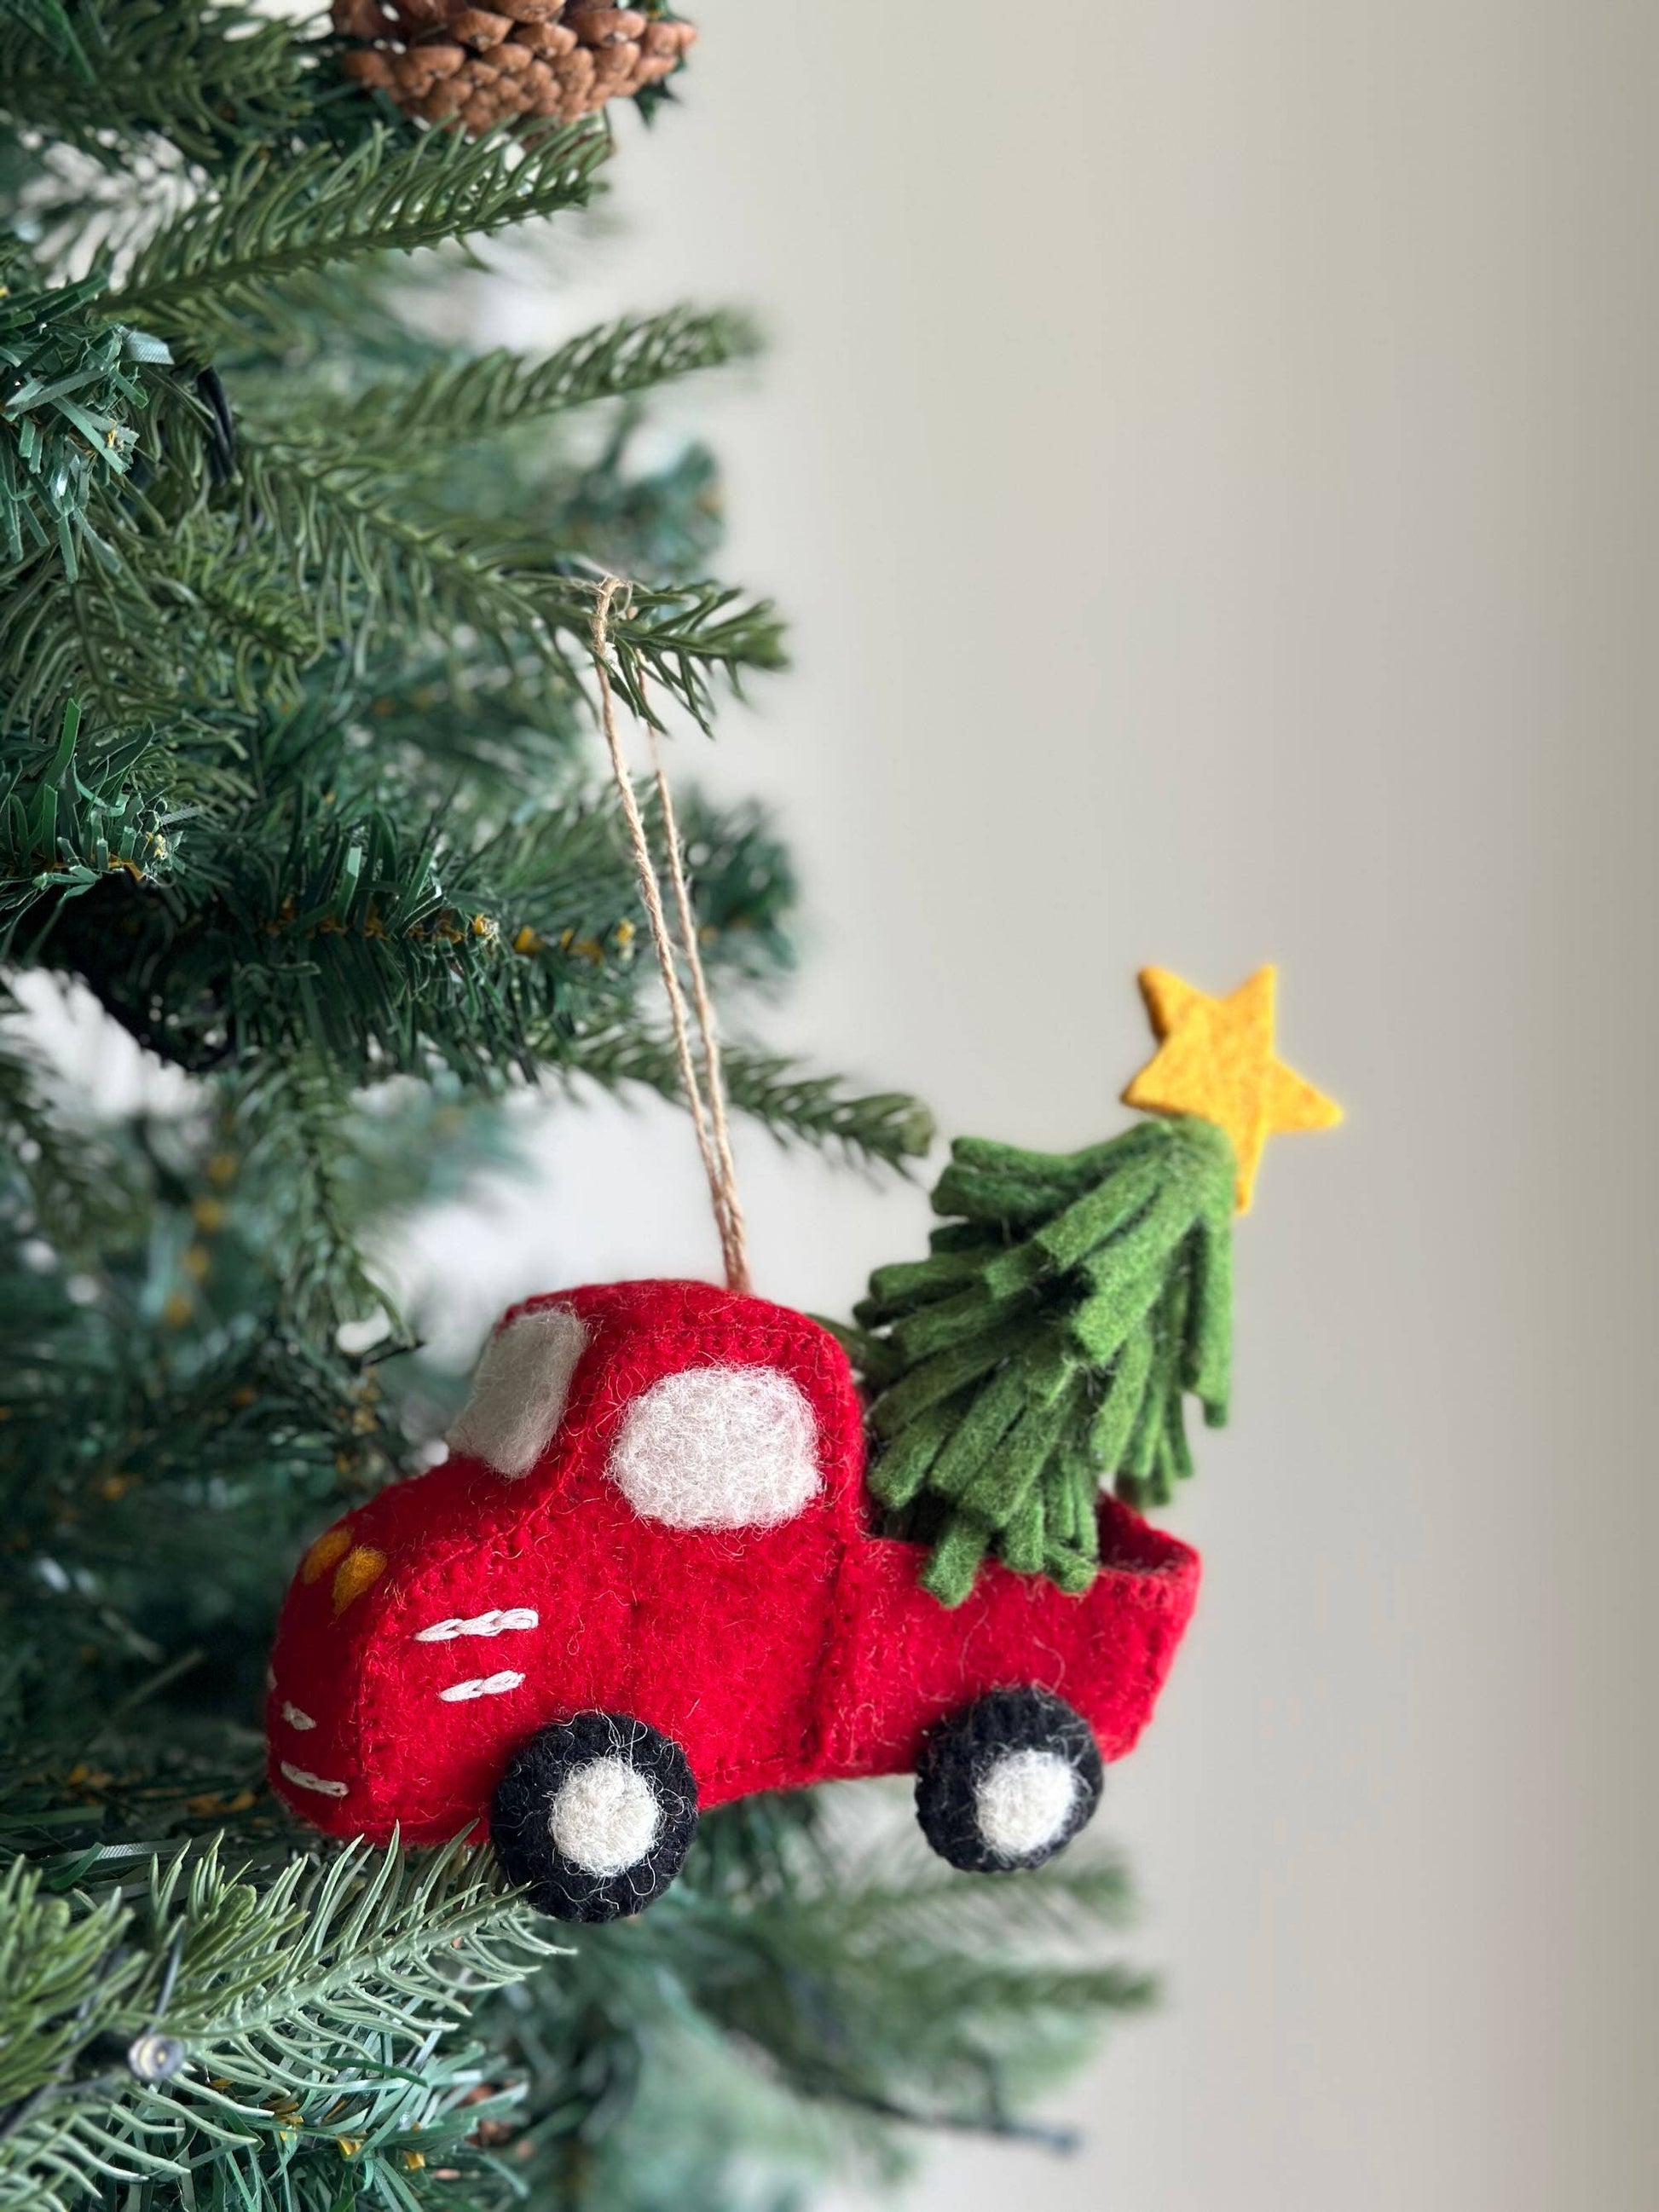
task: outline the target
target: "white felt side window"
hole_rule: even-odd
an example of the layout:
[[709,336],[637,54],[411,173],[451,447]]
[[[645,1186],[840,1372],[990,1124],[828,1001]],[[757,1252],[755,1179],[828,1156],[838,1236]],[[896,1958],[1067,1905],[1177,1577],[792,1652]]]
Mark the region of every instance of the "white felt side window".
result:
[[807,1398],[789,1377],[771,1367],[710,1367],[694,1368],[661,1378],[629,1406],[611,1456],[610,1474],[639,1514],[678,1528],[707,1528],[777,1525],[798,1513],[821,1489],[814,1415]]
[[448,1434],[452,1451],[477,1456],[502,1475],[520,1478],[540,1459],[562,1419],[573,1373],[586,1341],[586,1332],[576,1316],[558,1307],[544,1307],[523,1314],[492,1337],[480,1358],[467,1404]]

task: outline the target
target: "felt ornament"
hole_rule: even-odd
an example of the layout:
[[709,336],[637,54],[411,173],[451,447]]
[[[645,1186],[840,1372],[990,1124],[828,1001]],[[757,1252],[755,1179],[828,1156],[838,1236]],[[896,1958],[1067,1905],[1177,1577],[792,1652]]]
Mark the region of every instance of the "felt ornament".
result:
[[881,1530],[865,1484],[864,1412],[848,1356],[826,1328],[799,1313],[699,1282],[646,1281],[580,1288],[514,1308],[496,1330],[445,1463],[386,1489],[318,1538],[292,1584],[275,1640],[267,1716],[273,1785],[295,1809],[331,1834],[433,1844],[487,1824],[504,1868],[542,1908],[568,1919],[606,1918],[640,1909],[673,1879],[693,1836],[696,1811],[751,1792],[876,1774],[915,1772],[923,1832],[953,1863],[986,1871],[1038,1864],[1079,1829],[1099,1795],[1101,1764],[1128,1751],[1150,1714],[1196,1595],[1196,1555],[1112,1499],[1100,1503],[1094,1578],[1082,1595],[993,1564],[955,1610],[923,1587],[924,1547]]
[[516,1305],[492,1334],[442,1464],[388,1488],[319,1535],[299,1567],[278,1623],[266,1709],[272,1784],[294,1808],[332,1835],[432,1844],[488,1831],[505,1872],[541,1910],[571,1921],[605,1920],[641,1910],[675,1879],[704,1808],[757,1791],[908,1771],[926,1838],[955,1867],[986,1874],[1041,1865],[1087,1823],[1101,1796],[1103,1765],[1129,1750],[1150,1716],[1196,1598],[1198,1558],[1100,1485],[1152,1491],[1185,1464],[1180,1396],[1192,1390],[1215,1419],[1226,1406],[1230,1221],[1238,1157],[1228,1132],[1189,1113],[1146,1123],[1093,1150],[1059,1158],[969,1140],[958,1145],[934,1200],[951,1217],[927,1261],[878,1272],[855,1330],[842,1332],[751,1295],[720,1090],[719,1054],[665,780],[655,768],[678,937],[676,944],[616,730],[604,626],[617,586],[605,586],[593,626],[600,705],[726,1260],[726,1286],[672,1279],[585,1286]]

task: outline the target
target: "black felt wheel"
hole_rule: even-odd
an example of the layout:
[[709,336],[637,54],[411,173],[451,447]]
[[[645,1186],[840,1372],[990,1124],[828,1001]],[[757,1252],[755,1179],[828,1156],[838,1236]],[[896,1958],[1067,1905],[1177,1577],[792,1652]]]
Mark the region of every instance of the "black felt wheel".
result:
[[514,1756],[492,1797],[489,1820],[492,1842],[504,1871],[538,1910],[566,1922],[606,1922],[641,1911],[678,1876],[697,1827],[696,1783],[680,1746],[641,1720],[587,1711],[540,1731]]
[[917,1769],[917,1818],[930,1846],[953,1866],[969,1872],[1001,1872],[1037,1867],[1054,1856],[1094,1816],[1103,1788],[1103,1764],[1092,1732],[1081,1716],[1055,1695],[1038,1688],[1009,1688],[991,1692],[938,1725],[929,1735]]

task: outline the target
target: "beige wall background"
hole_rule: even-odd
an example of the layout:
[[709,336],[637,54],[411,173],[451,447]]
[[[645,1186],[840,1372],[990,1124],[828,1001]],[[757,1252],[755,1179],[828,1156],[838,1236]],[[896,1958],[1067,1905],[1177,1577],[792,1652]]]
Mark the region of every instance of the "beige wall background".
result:
[[[1090,2135],[1079,2158],[947,2147],[911,2193],[915,2212],[976,2212],[1029,2193],[1053,2212],[1650,2212],[1659,2198],[1656,2061],[1655,1468],[1639,1384],[1652,1373],[1655,515],[1655,10],[1615,0],[1073,0],[927,13],[710,3],[684,111],[623,135],[607,250],[563,248],[570,289],[486,306],[497,334],[526,337],[682,295],[757,304],[775,343],[756,376],[683,402],[729,463],[729,572],[776,592],[792,616],[798,666],[679,768],[772,795],[799,850],[810,902],[806,968],[771,1031],[864,1077],[926,1093],[945,1127],[1069,1146],[1116,1127],[1115,1093],[1146,1048],[1132,971],[1152,959],[1224,990],[1266,957],[1282,963],[1282,1048],[1351,1108],[1343,1133],[1275,1146],[1241,1240],[1237,1411],[1175,1520],[1206,1553],[1202,1613],[1152,1734],[1112,1780],[1104,1821],[1133,1858],[1145,1904],[1133,1948],[1165,1970],[1168,2002],[1057,2100]],[[549,1141],[549,1209],[447,1228],[428,1251],[484,1292],[716,1263],[684,1126],[664,1113],[596,1112]],[[924,1202],[744,1142],[761,1286],[801,1304],[844,1309],[871,1264],[920,1249]]]

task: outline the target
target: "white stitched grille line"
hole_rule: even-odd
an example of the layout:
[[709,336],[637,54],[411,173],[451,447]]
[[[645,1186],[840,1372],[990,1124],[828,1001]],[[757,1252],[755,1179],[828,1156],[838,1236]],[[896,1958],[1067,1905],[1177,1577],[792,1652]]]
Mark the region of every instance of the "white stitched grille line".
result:
[[441,1701],[458,1702],[507,1692],[515,1688],[526,1679],[521,1672],[503,1670],[489,1676],[474,1678],[457,1682],[440,1691],[438,1696]]
[[288,1761],[280,1761],[280,1771],[285,1778],[296,1786],[333,1797],[343,1797],[348,1792],[348,1784],[318,1776]]
[[444,1642],[467,1636],[493,1637],[508,1631],[533,1629],[538,1626],[539,1617],[535,1608],[518,1607],[490,1611],[471,1618],[449,1617],[416,1632],[413,1640],[423,1642]]

